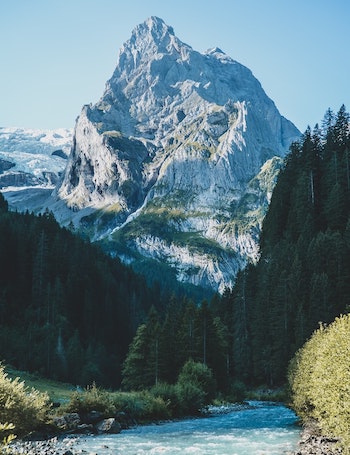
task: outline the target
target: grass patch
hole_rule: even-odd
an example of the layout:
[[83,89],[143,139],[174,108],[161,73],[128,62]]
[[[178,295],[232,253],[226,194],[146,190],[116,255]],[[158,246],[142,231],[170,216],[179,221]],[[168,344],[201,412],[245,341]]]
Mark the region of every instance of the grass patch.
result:
[[30,388],[34,388],[40,392],[46,392],[52,402],[58,402],[62,403],[70,400],[73,392],[75,388],[72,384],[64,383],[40,377],[39,375],[17,370],[6,365],[5,370],[9,378],[14,379],[18,377]]

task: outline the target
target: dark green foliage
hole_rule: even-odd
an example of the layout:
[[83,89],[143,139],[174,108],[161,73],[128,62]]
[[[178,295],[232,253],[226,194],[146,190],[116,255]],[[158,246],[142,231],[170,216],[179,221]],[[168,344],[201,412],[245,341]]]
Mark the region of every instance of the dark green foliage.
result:
[[206,399],[205,392],[199,387],[195,384],[191,382],[186,382],[175,385],[176,394],[179,405],[178,413],[182,415],[194,415],[198,414],[200,410],[206,403]]
[[37,371],[46,376],[85,385],[95,381],[100,384],[117,386],[120,382],[121,364],[136,328],[147,313],[152,304],[160,307],[160,296],[157,290],[148,288],[143,279],[117,260],[105,255],[99,248],[88,243],[65,229],[60,228],[51,214],[46,213],[38,217],[30,214],[10,213],[1,194],[0,204],[0,358],[22,370]]
[[243,402],[243,401],[247,396],[247,392],[246,385],[242,382],[238,380],[233,380],[229,387],[227,394],[227,400],[231,402]]
[[0,193],[0,211],[5,211],[5,213],[8,209],[8,204],[1,192]]
[[[316,126],[313,132],[308,128],[300,142],[293,144],[280,173],[263,226],[261,237],[261,256],[257,266],[248,268],[238,275],[234,289],[222,297],[226,315],[221,317],[227,322],[228,329],[233,335],[232,346],[233,372],[238,378],[244,381],[274,385],[284,382],[288,361],[317,327],[319,322],[328,323],[350,306],[350,267],[349,230],[350,210],[349,117],[343,105],[337,115],[327,112],[322,129]],[[229,310],[232,316],[226,316]]]
[[[156,387],[161,383],[173,384],[185,364],[189,361],[211,369],[220,389],[224,390],[229,381],[229,372],[227,367],[228,353],[228,335],[226,326],[219,317],[215,316],[209,305],[205,302],[198,306],[185,299],[181,303],[172,297],[167,308],[162,316],[159,316],[156,310],[152,308],[145,322],[140,325],[130,347],[123,366],[123,387],[127,390],[141,390],[147,388]],[[205,394],[209,392],[205,388]]]
[[68,403],[62,407],[61,412],[76,412],[81,415],[85,415],[92,411],[97,411],[107,418],[114,417],[119,414],[130,421],[148,421],[164,419],[171,417],[171,413],[169,409],[168,402],[163,400],[160,396],[148,391],[132,392],[109,392],[93,385],[82,391],[75,392]]
[[215,389],[215,381],[212,372],[208,366],[200,362],[195,362],[192,360],[188,360],[184,365],[181,370],[177,381],[177,385],[181,386],[185,386],[190,384],[198,388],[202,392],[204,393],[205,401],[208,402],[214,397]]
[[151,394],[162,399],[167,405],[168,409],[172,416],[195,415],[199,413],[201,409],[213,399],[215,391],[215,382],[212,371],[207,366],[200,362],[195,362],[189,359],[185,364],[180,371],[177,382],[174,384],[161,383],[155,386],[150,390]]
[[85,414],[93,410],[97,410],[107,417],[123,413],[133,420],[140,421],[156,420],[187,415],[195,415],[212,399],[215,389],[215,383],[212,372],[209,368],[200,362],[190,360],[182,367],[176,384],[159,383],[148,390],[143,390],[127,392],[107,392],[94,386],[90,387],[83,391],[74,393],[69,403],[64,407],[63,412],[77,412],[81,414]]

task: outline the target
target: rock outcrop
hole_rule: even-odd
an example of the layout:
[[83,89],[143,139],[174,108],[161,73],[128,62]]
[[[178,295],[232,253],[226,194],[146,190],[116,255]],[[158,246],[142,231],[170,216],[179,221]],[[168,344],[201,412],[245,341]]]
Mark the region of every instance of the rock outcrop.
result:
[[200,53],[178,39],[171,28],[158,18],[151,17],[133,30],[131,37],[121,48],[116,68],[99,102],[84,107],[76,123],[72,148],[62,180],[54,194],[55,201],[49,204],[60,222],[67,225],[71,220],[94,240],[103,240],[109,251],[129,262],[140,261],[145,258],[166,264],[175,270],[180,281],[222,291],[226,285],[231,285],[238,271],[249,261],[255,261],[258,254],[257,243],[262,221],[281,162],[290,145],[300,134],[296,127],[282,116],[250,70],[216,48]]

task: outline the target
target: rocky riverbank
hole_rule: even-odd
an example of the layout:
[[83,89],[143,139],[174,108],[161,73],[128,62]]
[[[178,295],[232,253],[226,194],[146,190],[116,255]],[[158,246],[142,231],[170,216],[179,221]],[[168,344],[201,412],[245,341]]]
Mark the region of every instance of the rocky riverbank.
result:
[[20,440],[13,443],[11,445],[6,453],[16,455],[22,454],[27,455],[77,455],[78,453],[73,447],[75,442],[75,438],[65,438],[61,439],[54,437],[46,440],[28,441]]
[[[37,434],[38,440],[30,440],[15,441],[11,446],[11,450],[10,454],[15,455],[23,454],[28,455],[101,455],[104,453],[111,453],[110,438],[108,440],[108,447],[102,442],[96,445],[90,442],[95,438],[85,438],[84,435],[90,435],[97,434],[101,435],[104,442],[103,434],[111,434],[119,433],[122,429],[134,426],[134,422],[129,420],[125,414],[118,413],[113,419],[105,419],[101,420],[101,414],[95,411],[85,414],[70,413],[61,416],[54,419],[55,426],[60,428],[63,432],[60,436],[50,437],[44,440]],[[235,404],[222,406],[209,406],[204,414],[205,417],[212,417],[210,420],[210,427],[212,430],[214,424],[214,435],[215,433],[215,420],[219,419],[218,428],[221,428],[222,423],[222,419],[226,414],[230,415],[233,411],[237,412],[250,410],[254,413],[261,407],[252,403]],[[296,452],[289,455],[324,454],[338,454],[341,452],[334,452],[326,451],[316,452]],[[123,434],[118,443],[124,446],[130,442],[123,441]],[[176,426],[180,436],[183,431],[183,427]],[[182,420],[169,422],[175,426]],[[193,419],[193,422],[201,422],[201,419]],[[240,437],[239,428],[236,437]],[[235,436],[231,442],[235,444]],[[157,445],[157,440],[153,440],[154,444]],[[210,419],[206,418],[203,422],[207,421]],[[273,424],[270,431],[273,431]],[[203,438],[207,437],[203,433]],[[220,451],[220,453],[229,453],[225,452]],[[249,444],[249,438],[246,443]]]
[[[136,424],[134,420],[123,412],[119,412],[114,418],[103,418],[102,414],[96,411],[92,411],[86,414],[68,413],[53,419],[53,424],[48,429],[48,434],[45,430],[43,433],[33,434],[30,439],[19,440],[15,440],[10,446],[7,453],[15,455],[23,454],[28,455],[77,455],[83,453],[73,448],[78,437],[74,435],[109,434],[118,434],[122,429],[126,429]],[[47,435],[51,433],[51,438]]]
[[343,453],[341,449],[338,446],[339,440],[334,438],[326,437],[321,435],[319,430],[315,424],[309,422],[304,428],[302,432],[297,451],[290,454],[291,455],[339,455]]

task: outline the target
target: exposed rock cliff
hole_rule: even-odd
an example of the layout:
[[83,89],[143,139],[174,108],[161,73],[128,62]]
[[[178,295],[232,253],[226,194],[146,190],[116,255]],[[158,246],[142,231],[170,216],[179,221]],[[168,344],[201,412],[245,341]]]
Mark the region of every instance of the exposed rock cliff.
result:
[[[272,100],[267,96],[251,71],[216,48],[201,54],[179,40],[172,29],[159,18],[152,17],[135,28],[130,39],[121,48],[116,68],[100,101],[95,105],[85,106],[77,120],[72,149],[61,185],[56,190],[56,197],[72,210],[74,221],[94,239],[108,239],[111,251],[130,261],[150,257],[176,268],[179,280],[221,290],[232,283],[237,272],[249,260],[257,258],[257,239],[261,223],[281,161],[289,146],[300,134],[293,124],[280,115]],[[54,206],[58,217],[66,223],[70,215],[58,203]]]

